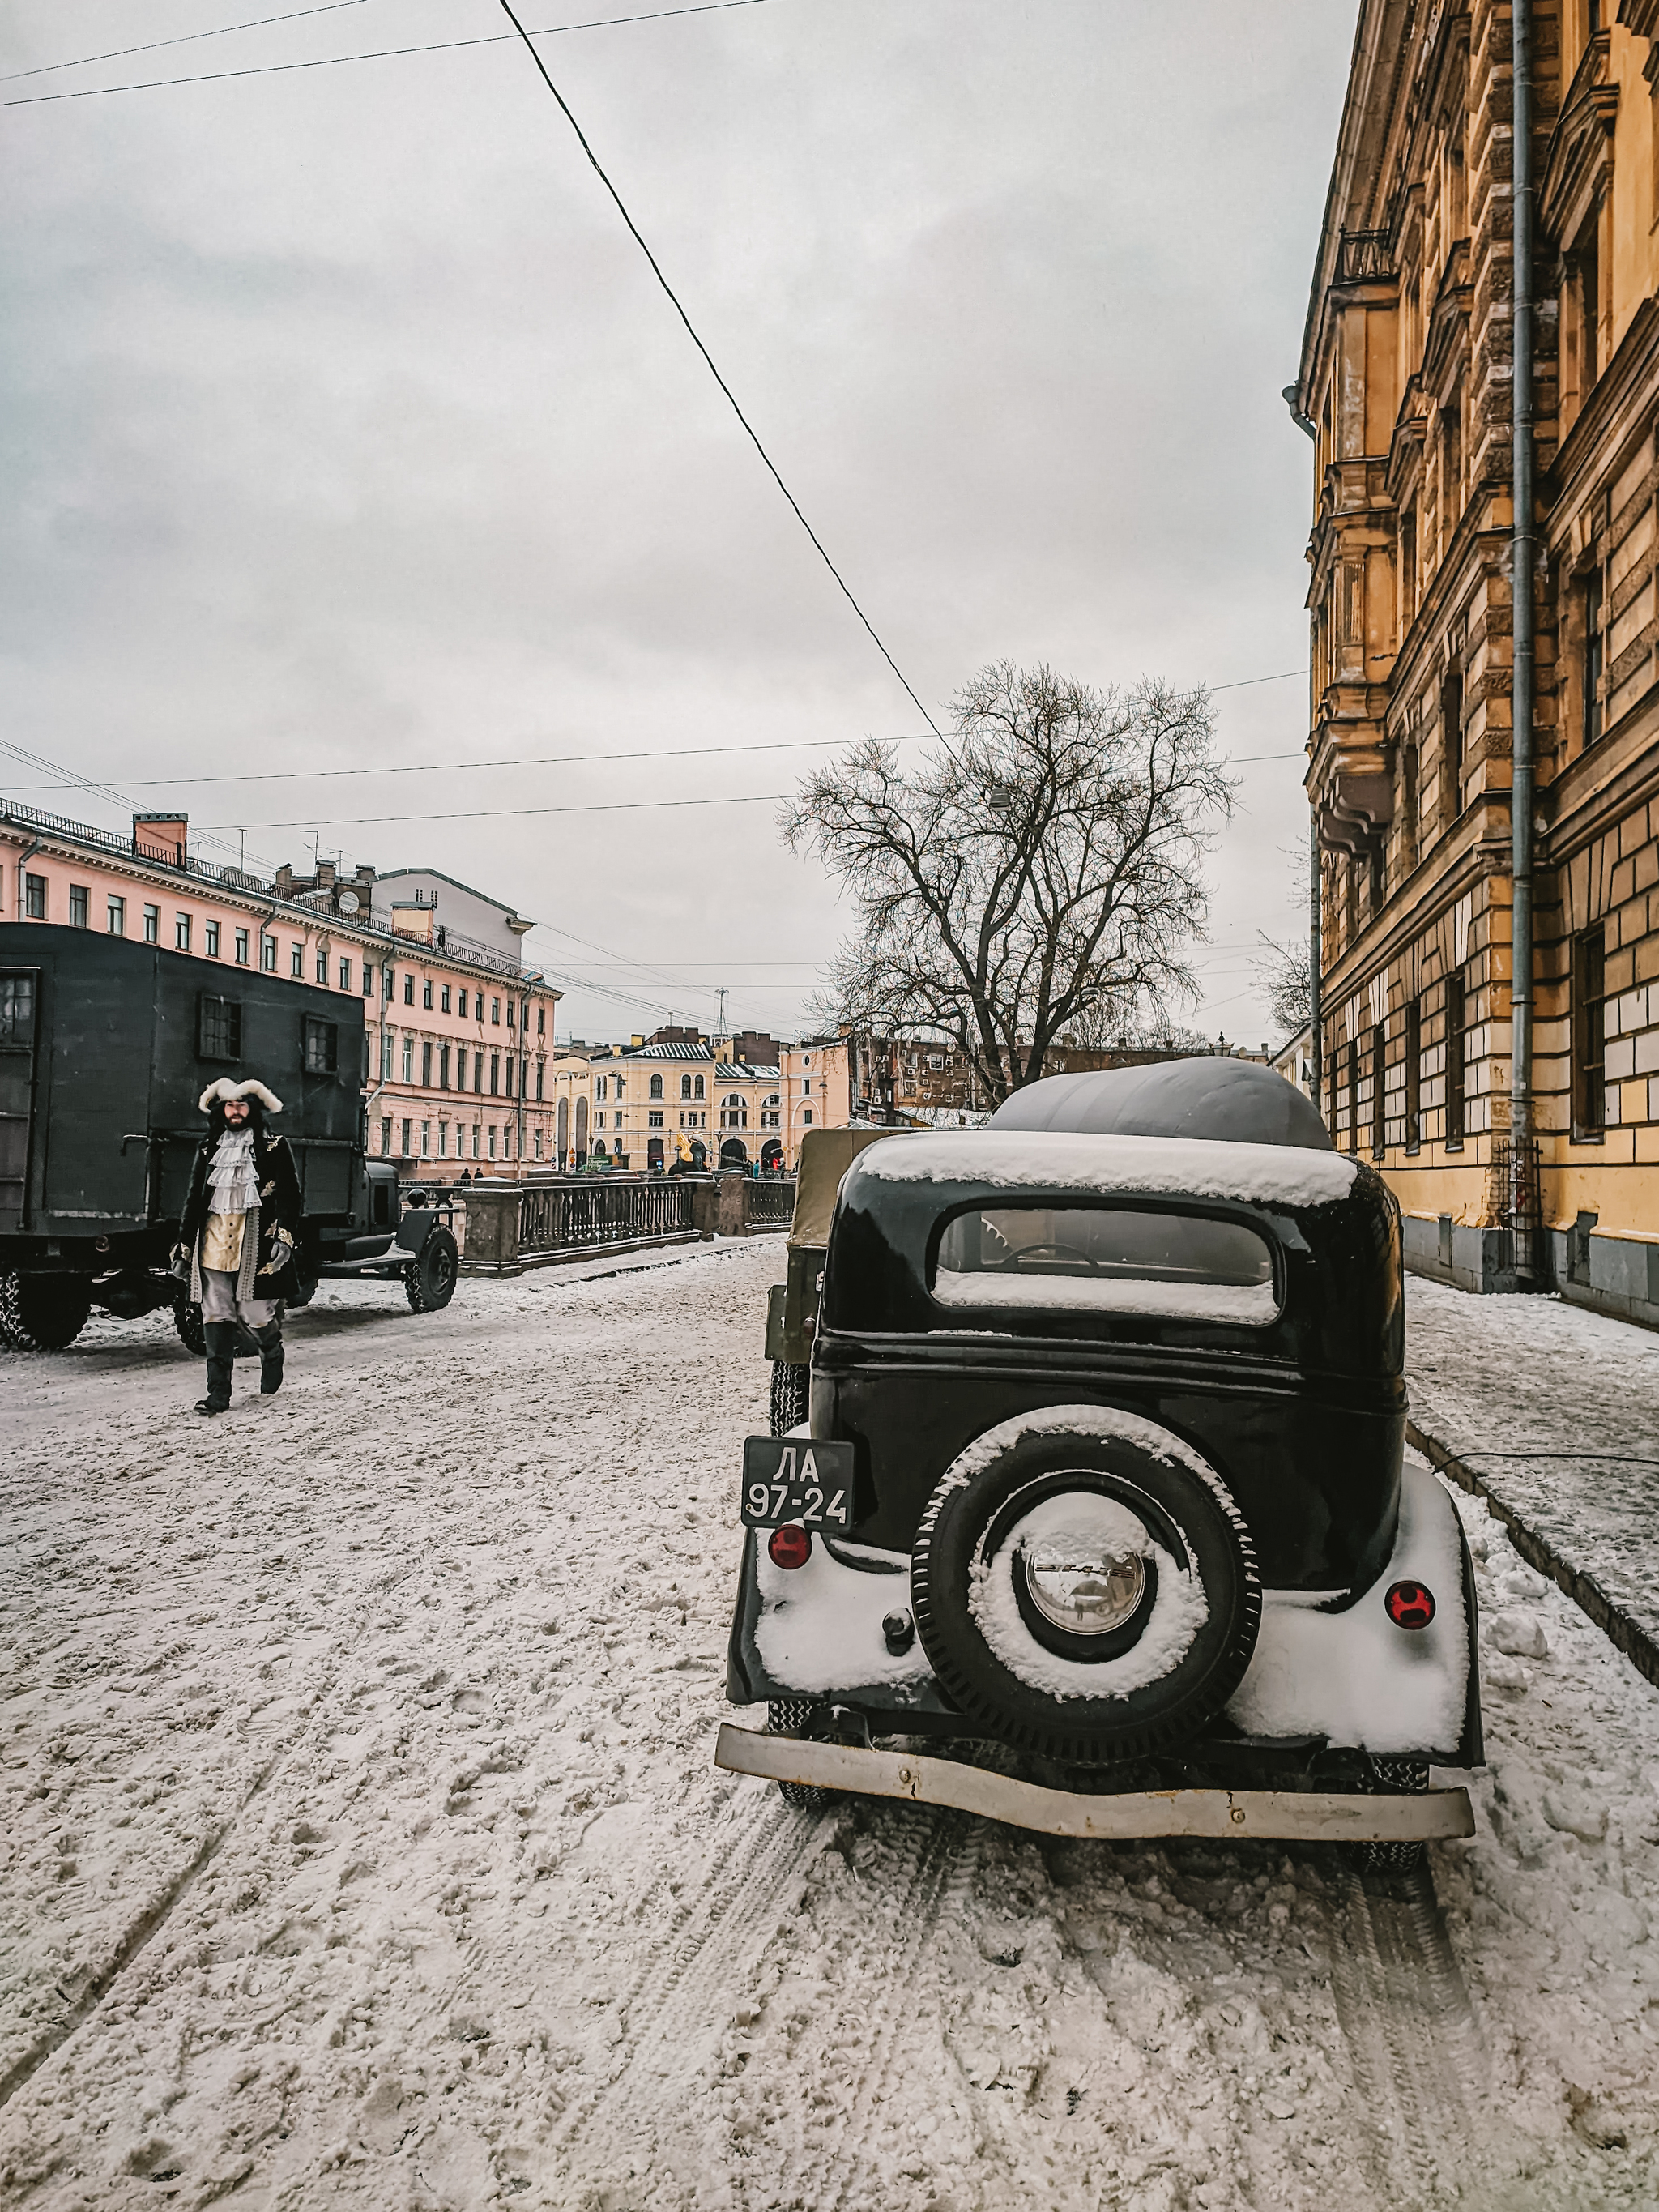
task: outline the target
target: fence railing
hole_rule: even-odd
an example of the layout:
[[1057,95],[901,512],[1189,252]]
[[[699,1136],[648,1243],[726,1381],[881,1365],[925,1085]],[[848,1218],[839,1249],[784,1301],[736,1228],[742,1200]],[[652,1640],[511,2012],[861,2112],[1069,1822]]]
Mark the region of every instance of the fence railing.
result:
[[592,1177],[523,1188],[519,1199],[519,1255],[525,1260],[545,1254],[694,1231],[693,1185],[689,1179],[659,1178],[635,1182]]
[[788,1224],[793,1219],[797,1184],[793,1176],[750,1182],[747,1190],[749,1223],[757,1225]]

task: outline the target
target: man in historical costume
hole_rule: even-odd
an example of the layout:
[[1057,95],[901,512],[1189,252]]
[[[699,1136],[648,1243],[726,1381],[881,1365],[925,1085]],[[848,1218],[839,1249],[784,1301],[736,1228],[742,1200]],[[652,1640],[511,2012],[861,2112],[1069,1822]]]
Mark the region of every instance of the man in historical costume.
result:
[[299,1182],[289,1146],[264,1128],[264,1115],[280,1114],[283,1103],[257,1079],[236,1084],[226,1077],[206,1088],[198,1103],[210,1122],[196,1158],[181,1224],[179,1260],[189,1260],[189,1297],[201,1306],[206,1344],[208,1393],[194,1409],[204,1416],[225,1412],[230,1402],[237,1325],[246,1325],[260,1347],[262,1395],[279,1389],[283,1372],[281,1302],[294,1292],[293,1260],[301,1209]]

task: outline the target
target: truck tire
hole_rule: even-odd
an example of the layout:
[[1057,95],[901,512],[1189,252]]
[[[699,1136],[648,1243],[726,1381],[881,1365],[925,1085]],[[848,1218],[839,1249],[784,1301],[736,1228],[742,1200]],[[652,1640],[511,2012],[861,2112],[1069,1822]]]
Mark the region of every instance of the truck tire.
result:
[[183,1346],[196,1357],[203,1357],[205,1353],[204,1326],[199,1304],[181,1295],[173,1300],[173,1310],[175,1329]]
[[438,1311],[447,1305],[453,1295],[459,1272],[459,1248],[452,1232],[440,1224],[430,1231],[421,1250],[403,1271],[409,1306],[416,1312]]
[[319,1278],[296,1277],[296,1292],[285,1301],[285,1310],[289,1312],[300,1310],[310,1304],[317,1291]]
[[90,1316],[91,1284],[77,1277],[32,1274],[10,1270],[0,1274],[0,1339],[19,1353],[64,1350],[77,1338]]
[[775,1360],[772,1365],[769,1410],[770,1433],[775,1437],[782,1437],[807,1419],[810,1393],[810,1367],[806,1364]]
[[[801,1698],[769,1701],[768,1711],[767,1733],[818,1737],[827,1732],[831,1709],[819,1701]],[[781,1780],[777,1786],[783,1802],[797,1809],[821,1811],[835,1802],[836,1792],[819,1785]]]

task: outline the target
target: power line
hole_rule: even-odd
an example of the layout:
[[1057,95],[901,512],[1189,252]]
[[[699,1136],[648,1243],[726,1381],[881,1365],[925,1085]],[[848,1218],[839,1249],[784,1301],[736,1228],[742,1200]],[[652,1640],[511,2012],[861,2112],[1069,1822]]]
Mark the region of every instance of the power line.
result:
[[570,125],[588,161],[607,191],[661,287],[760,458],[877,648],[935,737],[943,737],[929,713],[880,638],[795,500],[714,360],[564,99],[555,84],[529,33],[525,30],[508,0],[501,0],[501,9],[514,26],[543,81]]
[[331,12],[365,3],[365,0],[326,0],[326,3],[283,14],[178,36],[53,64],[41,64],[0,76],[0,84],[39,75],[86,66],[133,55]]
[[[103,87],[21,96],[0,101],[0,107],[33,104],[49,104],[82,98],[307,70],[359,62],[513,42],[514,33],[509,33],[320,58]],[[701,3],[629,15],[572,22],[519,35],[532,39],[767,4],[767,0],[701,0]]]
[[794,794],[737,794],[713,797],[483,810],[444,811],[441,812],[369,817],[322,817],[314,816],[245,824],[205,825],[214,830],[354,827],[385,823],[524,817],[621,811],[641,811],[721,805],[728,804],[780,803]]

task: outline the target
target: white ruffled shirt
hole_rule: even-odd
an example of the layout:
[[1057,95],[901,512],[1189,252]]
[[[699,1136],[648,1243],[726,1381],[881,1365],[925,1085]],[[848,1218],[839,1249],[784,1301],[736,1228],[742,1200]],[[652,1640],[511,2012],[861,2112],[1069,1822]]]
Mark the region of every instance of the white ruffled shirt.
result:
[[219,1139],[209,1170],[210,1212],[239,1215],[258,1210],[260,1203],[252,1130],[246,1128],[225,1131]]

